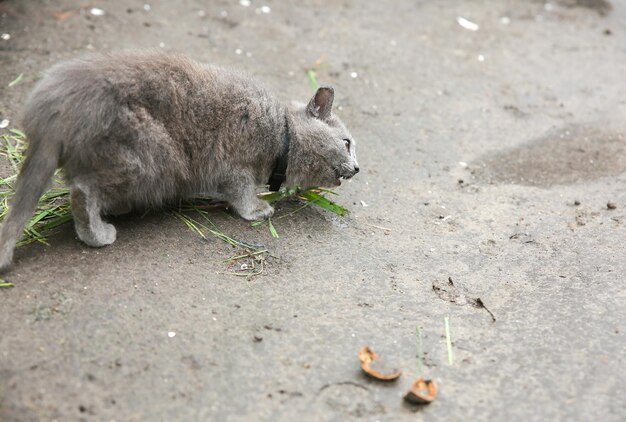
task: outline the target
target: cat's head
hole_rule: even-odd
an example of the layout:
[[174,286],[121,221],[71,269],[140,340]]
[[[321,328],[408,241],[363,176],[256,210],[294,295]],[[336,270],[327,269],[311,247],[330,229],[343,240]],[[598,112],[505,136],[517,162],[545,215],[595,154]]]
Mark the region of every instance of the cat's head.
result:
[[330,87],[320,87],[308,104],[294,102],[291,106],[291,111],[296,139],[291,148],[287,178],[287,184],[291,186],[312,187],[335,187],[341,185],[341,179],[349,179],[359,172],[359,167],[356,156],[356,143],[353,137],[339,118],[331,112],[334,96],[334,90]]

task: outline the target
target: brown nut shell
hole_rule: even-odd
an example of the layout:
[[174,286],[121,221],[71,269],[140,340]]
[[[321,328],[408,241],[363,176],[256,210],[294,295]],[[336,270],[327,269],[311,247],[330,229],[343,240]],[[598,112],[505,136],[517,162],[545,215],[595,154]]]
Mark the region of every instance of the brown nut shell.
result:
[[404,397],[404,400],[413,404],[427,404],[431,403],[434,399],[437,393],[437,387],[434,381],[430,380],[425,380],[420,377],[414,382],[409,390]]
[[361,363],[361,369],[369,376],[378,380],[385,381],[393,381],[400,377],[401,373],[398,369],[388,369],[381,361],[377,353],[376,353],[367,346],[363,346],[358,353],[358,357]]

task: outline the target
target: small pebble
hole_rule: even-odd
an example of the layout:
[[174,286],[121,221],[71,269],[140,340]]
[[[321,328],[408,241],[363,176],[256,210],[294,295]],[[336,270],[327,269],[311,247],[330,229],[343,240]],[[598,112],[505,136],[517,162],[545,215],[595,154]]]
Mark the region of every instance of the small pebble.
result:
[[369,206],[365,201],[361,200],[360,202],[363,207],[367,207]]
[[168,332],[168,337],[171,338],[175,337],[176,335],[176,333],[172,331]]
[[103,16],[105,13],[103,9],[97,8],[92,8],[91,10],[90,8],[90,13],[94,16]]
[[607,209],[612,210],[616,209],[617,208],[616,204],[610,201],[606,204]]
[[480,62],[484,62],[485,58],[483,55],[478,55],[478,61]]
[[357,72],[351,72],[350,75],[352,78],[357,78],[358,76]]
[[240,49],[236,49],[235,52],[235,54],[240,55],[242,54],[242,50]]
[[8,127],[8,126],[10,122],[8,119],[3,119],[0,123],[0,129],[4,129],[4,128]]
[[197,14],[199,17],[203,17],[206,16],[206,12],[203,10],[199,10],[197,13]]
[[249,0],[240,0],[239,3],[241,6],[245,7],[249,7],[251,5],[251,1]]
[[479,26],[479,25],[464,18],[459,16],[458,18],[457,16],[457,23],[462,27],[465,29],[472,31],[478,31],[480,27]]
[[160,48],[164,48],[165,47],[165,43],[164,42],[160,42],[159,45]]
[[500,20],[501,24],[506,25],[508,25],[511,21],[509,17],[505,16],[504,16],[500,18]]
[[151,6],[148,4],[144,4],[143,8],[145,11],[149,11],[151,10]]
[[265,5],[260,8],[260,9],[262,13],[269,14],[271,12],[271,8],[268,6]]
[[3,33],[0,37],[1,39],[5,40],[9,40],[11,37],[12,36],[8,33]]

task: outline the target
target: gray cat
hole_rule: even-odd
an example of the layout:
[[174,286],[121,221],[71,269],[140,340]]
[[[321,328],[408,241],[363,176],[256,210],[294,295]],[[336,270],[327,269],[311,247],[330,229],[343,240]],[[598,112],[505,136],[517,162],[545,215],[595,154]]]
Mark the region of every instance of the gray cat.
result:
[[103,215],[121,214],[137,209],[161,207],[200,194],[227,201],[240,216],[248,220],[264,219],[272,215],[273,207],[256,197],[256,187],[269,183],[275,191],[283,183],[290,187],[338,186],[358,172],[354,139],[340,120],[332,112],[333,88],[320,87],[309,103],[282,104],[249,76],[196,62],[181,55],[123,53],[91,56],[62,63],[52,67],[34,89],[26,104],[23,125],[29,145],[9,211],[0,232],[0,271],[10,266],[16,241],[56,169],[62,166],[71,194],[71,207],[78,237],[89,246],[99,247],[113,243],[116,238],[116,228],[102,219]]

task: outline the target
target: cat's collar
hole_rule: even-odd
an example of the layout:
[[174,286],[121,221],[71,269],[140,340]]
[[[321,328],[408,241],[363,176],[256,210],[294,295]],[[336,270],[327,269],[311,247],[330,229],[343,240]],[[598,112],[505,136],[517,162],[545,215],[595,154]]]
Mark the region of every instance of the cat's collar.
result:
[[285,115],[285,120],[283,141],[282,145],[281,152],[277,159],[273,170],[268,181],[269,191],[277,192],[285,181],[286,179],[286,173],[288,162],[288,158],[290,142],[290,129],[287,115]]

